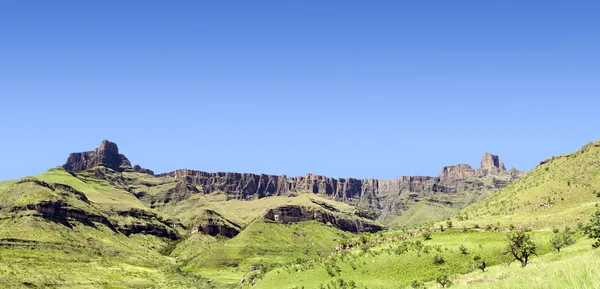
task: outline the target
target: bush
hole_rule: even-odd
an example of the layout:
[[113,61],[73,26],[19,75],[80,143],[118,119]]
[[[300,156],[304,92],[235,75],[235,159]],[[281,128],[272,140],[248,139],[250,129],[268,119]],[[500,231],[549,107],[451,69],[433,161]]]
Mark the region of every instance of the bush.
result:
[[431,234],[432,236],[432,232],[428,229],[424,230],[426,231],[423,231],[422,235],[425,240],[430,240],[432,239]]
[[600,210],[597,210],[597,211],[593,213],[588,223],[584,228],[585,233],[591,238],[596,239],[596,242],[591,246],[595,249],[600,247]]
[[461,245],[460,244],[459,249],[463,255],[467,255],[468,253],[468,249],[463,245]]
[[444,258],[442,258],[444,257],[438,254],[436,254],[433,258],[433,260],[434,264],[439,265],[441,265],[445,263],[446,262]]
[[562,233],[557,229],[554,230],[554,235],[550,241],[551,245],[559,252],[564,247],[572,245],[576,242],[574,238],[575,232],[570,229],[569,227],[565,227],[564,231]]
[[452,285],[452,281],[450,279],[450,275],[447,270],[443,269],[441,269],[435,279],[438,284],[439,284],[444,288]]
[[478,255],[473,258],[474,262],[475,263],[477,264],[477,268],[483,271],[484,273],[487,266],[486,262]]

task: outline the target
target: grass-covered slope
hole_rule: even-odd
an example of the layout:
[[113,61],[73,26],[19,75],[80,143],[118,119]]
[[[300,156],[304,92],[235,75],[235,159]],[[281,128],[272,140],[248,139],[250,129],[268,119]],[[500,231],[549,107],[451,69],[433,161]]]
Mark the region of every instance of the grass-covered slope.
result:
[[556,157],[546,161],[527,174],[506,187],[461,211],[457,221],[458,226],[468,226],[494,224],[500,223],[503,227],[512,224],[540,227],[560,227],[566,225],[574,226],[580,222],[584,222],[597,207],[600,200],[600,142],[586,144],[581,150],[573,153]]
[[232,239],[214,238],[207,239],[205,235],[194,234],[178,245],[176,250],[171,254],[182,261],[184,271],[212,278],[222,283],[233,285],[239,284],[242,277],[255,271],[267,271],[280,266],[297,262],[306,262],[329,255],[341,239],[347,238],[350,234],[314,221],[312,222],[303,222],[285,225],[268,222],[256,222],[252,223],[238,235]]
[[[3,184],[0,188],[0,284],[5,288],[35,287],[114,288],[145,288],[166,287],[179,288],[203,288],[206,283],[195,276],[185,276],[179,273],[174,259],[163,255],[161,251],[171,242],[169,235],[162,236],[160,232],[174,232],[158,219],[147,218],[147,215],[121,215],[115,210],[93,203],[94,193],[102,189],[97,186],[88,184],[61,170],[55,170],[35,177],[29,177]],[[112,197],[128,198],[114,189]],[[128,208],[137,207],[134,201]]]
[[[473,257],[477,255],[484,259],[490,265],[506,263],[509,257],[501,253],[504,248],[505,233],[501,232],[457,231],[449,231],[439,234],[434,234],[431,240],[425,240],[421,237],[412,237],[404,241],[385,235],[373,239],[352,249],[340,251],[334,255],[315,262],[301,263],[274,270],[266,274],[264,278],[260,279],[253,288],[326,288],[354,288],[350,284],[355,284],[355,288],[383,289],[392,288],[409,288],[414,281],[431,282],[442,268],[456,274],[463,274],[473,271]],[[541,244],[539,253],[543,254],[551,251],[548,241],[550,234],[541,232],[535,235],[535,241]],[[441,257],[444,261],[440,264],[435,263],[435,257]],[[459,247],[466,246],[467,254],[463,254]],[[345,283],[347,287],[339,285]],[[417,248],[421,246],[420,253]]]

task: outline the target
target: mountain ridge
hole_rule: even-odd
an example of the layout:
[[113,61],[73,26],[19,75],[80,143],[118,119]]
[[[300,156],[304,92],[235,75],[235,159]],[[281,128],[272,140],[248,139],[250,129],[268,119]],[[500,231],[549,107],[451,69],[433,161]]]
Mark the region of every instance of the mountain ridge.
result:
[[[487,152],[483,154],[480,167],[475,171],[470,165],[464,164],[443,167],[438,176],[401,176],[392,180],[383,180],[372,178],[335,178],[309,173],[303,176],[289,177],[285,175],[277,175],[229,172],[207,172],[198,170],[180,169],[165,173],[156,174],[151,170],[142,168],[138,165],[133,166],[125,156],[119,153],[118,145],[105,139],[96,150],[70,154],[63,167],[74,174],[99,166],[107,167],[119,172],[140,172],[159,178],[171,178],[202,188],[204,194],[223,192],[227,199],[250,200],[274,196],[292,196],[300,192],[309,192],[352,205],[365,210],[382,220],[391,221],[415,204],[424,201],[432,203],[440,203],[450,207],[462,208],[487,191],[502,188],[524,173],[514,169],[507,171],[500,157]],[[142,190],[135,193],[142,195],[148,193]]]

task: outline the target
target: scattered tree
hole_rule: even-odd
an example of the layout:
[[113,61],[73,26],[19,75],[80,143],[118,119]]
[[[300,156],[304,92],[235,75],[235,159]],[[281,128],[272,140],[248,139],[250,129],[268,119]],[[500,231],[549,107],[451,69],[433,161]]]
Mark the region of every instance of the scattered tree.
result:
[[550,241],[551,245],[559,252],[564,247],[572,245],[576,242],[574,238],[575,232],[570,229],[569,227],[565,227],[564,231],[562,233],[557,229],[554,230],[554,235]]
[[477,268],[481,270],[483,271],[481,272],[485,272],[485,270],[487,266],[486,262],[479,256],[475,256],[473,259],[475,264],[476,261],[477,265]]
[[512,255],[513,259],[509,264],[516,260],[520,262],[522,267],[526,267],[532,255],[536,255],[537,245],[532,241],[531,234],[527,233],[523,230],[516,230],[508,233],[507,236],[507,246],[504,253]]
[[460,244],[459,249],[463,255],[467,255],[468,253],[468,249],[463,245],[461,245]]
[[600,210],[597,210],[597,211],[593,213],[588,224],[584,228],[586,234],[591,238],[596,239],[596,242],[591,246],[595,249],[600,247]]
[[450,275],[446,269],[440,269],[435,279],[437,283],[441,285],[442,288],[444,288],[448,287],[452,285],[452,281],[450,279],[451,276]]
[[446,223],[448,228],[451,229],[453,226],[452,220],[447,220]]
[[436,254],[433,258],[433,260],[434,264],[439,265],[441,265],[445,263],[445,258],[444,260],[443,256]]
[[426,240],[430,240],[432,239],[431,234],[432,236],[432,232],[428,229],[425,229],[422,234],[423,238]]
[[424,246],[422,242],[420,241],[422,240],[417,240],[416,242],[415,240],[414,247],[417,252],[418,257],[420,257],[421,250],[422,250]]
[[555,234],[550,241],[551,245],[558,251],[556,252],[560,252],[561,248],[565,247],[564,246],[563,238],[558,234]]

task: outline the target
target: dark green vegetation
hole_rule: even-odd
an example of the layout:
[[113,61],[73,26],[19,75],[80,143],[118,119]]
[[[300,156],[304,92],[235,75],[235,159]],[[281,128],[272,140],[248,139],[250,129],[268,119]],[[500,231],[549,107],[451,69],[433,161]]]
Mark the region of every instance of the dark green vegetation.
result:
[[[507,184],[509,176],[493,158],[485,166],[498,171],[496,175],[480,172],[481,179],[464,167],[444,168],[441,180],[426,180],[446,185],[444,192],[423,198],[397,216],[378,216],[366,209],[373,207],[335,196],[299,190],[283,195],[256,195],[247,192],[282,192],[272,177],[251,175],[190,172],[156,175],[139,167],[134,167],[108,143],[102,145],[114,154],[88,153],[71,155],[70,171],[60,167],[35,176],[0,183],[0,283],[3,288],[44,288],[51,287],[94,288],[437,288],[445,287],[502,288],[593,288],[600,277],[599,253],[595,248],[600,247],[600,143],[590,143],[577,152],[551,159],[499,191],[449,190],[455,179],[468,176],[459,183],[472,188]],[[386,229],[378,222],[384,220],[392,229]],[[461,210],[457,204],[471,205]]]

